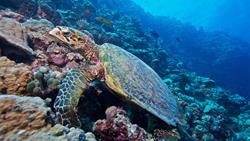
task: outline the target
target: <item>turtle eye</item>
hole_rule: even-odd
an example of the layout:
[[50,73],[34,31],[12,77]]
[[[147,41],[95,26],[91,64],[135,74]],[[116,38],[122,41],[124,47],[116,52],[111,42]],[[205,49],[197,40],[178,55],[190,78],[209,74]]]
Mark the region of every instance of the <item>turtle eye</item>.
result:
[[72,33],[71,35],[71,32],[67,31],[65,32],[63,32],[63,36],[66,37],[71,37]]

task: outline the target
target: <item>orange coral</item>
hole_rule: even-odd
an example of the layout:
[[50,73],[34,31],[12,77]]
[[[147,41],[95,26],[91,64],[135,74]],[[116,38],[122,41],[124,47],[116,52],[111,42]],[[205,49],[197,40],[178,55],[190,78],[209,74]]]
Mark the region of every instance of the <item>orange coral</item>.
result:
[[13,61],[10,60],[6,57],[0,57],[0,93],[7,93],[11,94],[22,95],[26,93],[26,87],[29,80],[31,80],[32,74],[31,67],[25,64],[21,63],[17,64]]

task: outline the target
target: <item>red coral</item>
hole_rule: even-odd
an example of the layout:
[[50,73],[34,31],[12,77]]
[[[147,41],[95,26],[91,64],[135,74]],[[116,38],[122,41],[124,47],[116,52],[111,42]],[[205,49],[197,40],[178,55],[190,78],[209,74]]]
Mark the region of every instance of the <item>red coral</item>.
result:
[[108,108],[105,113],[106,115],[106,119],[100,120],[98,120],[95,124],[93,128],[93,131],[98,135],[99,135],[102,140],[109,141],[128,141],[126,140],[135,141],[141,141],[148,140],[152,138],[152,136],[146,132],[143,128],[141,128],[137,125],[136,124],[132,124],[129,120],[126,113],[123,109],[115,107],[116,106],[112,106]]

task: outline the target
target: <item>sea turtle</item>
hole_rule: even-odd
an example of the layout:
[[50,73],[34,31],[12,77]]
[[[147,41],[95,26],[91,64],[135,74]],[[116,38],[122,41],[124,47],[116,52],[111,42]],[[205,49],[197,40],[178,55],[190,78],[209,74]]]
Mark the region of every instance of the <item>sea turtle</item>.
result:
[[56,114],[59,120],[63,125],[67,125],[77,127],[81,125],[76,112],[76,107],[78,104],[80,96],[84,93],[89,83],[95,80],[99,80],[104,83],[116,94],[122,98],[137,105],[151,113],[165,122],[169,125],[175,126],[180,122],[178,117],[179,113],[175,96],[170,91],[154,70],[137,57],[121,48],[112,44],[107,43],[100,45],[95,44],[94,41],[85,34],[75,29],[62,26],[57,26],[48,33],[50,34],[74,52],[77,52],[83,55],[86,61],[84,66],[78,69],[73,69],[68,72],[62,83],[54,104]]

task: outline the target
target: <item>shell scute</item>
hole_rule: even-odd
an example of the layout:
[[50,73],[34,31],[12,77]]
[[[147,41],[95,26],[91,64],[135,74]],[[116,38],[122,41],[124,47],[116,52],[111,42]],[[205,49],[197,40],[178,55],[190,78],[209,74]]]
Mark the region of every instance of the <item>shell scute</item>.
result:
[[134,101],[140,106],[151,113],[164,121],[169,124],[175,126],[179,121],[178,117],[179,113],[175,97],[170,91],[155,71],[138,58],[132,54],[126,51],[121,48],[111,44],[106,43],[101,46],[99,50],[101,60],[104,64],[106,83],[109,87],[117,93],[128,98]]

